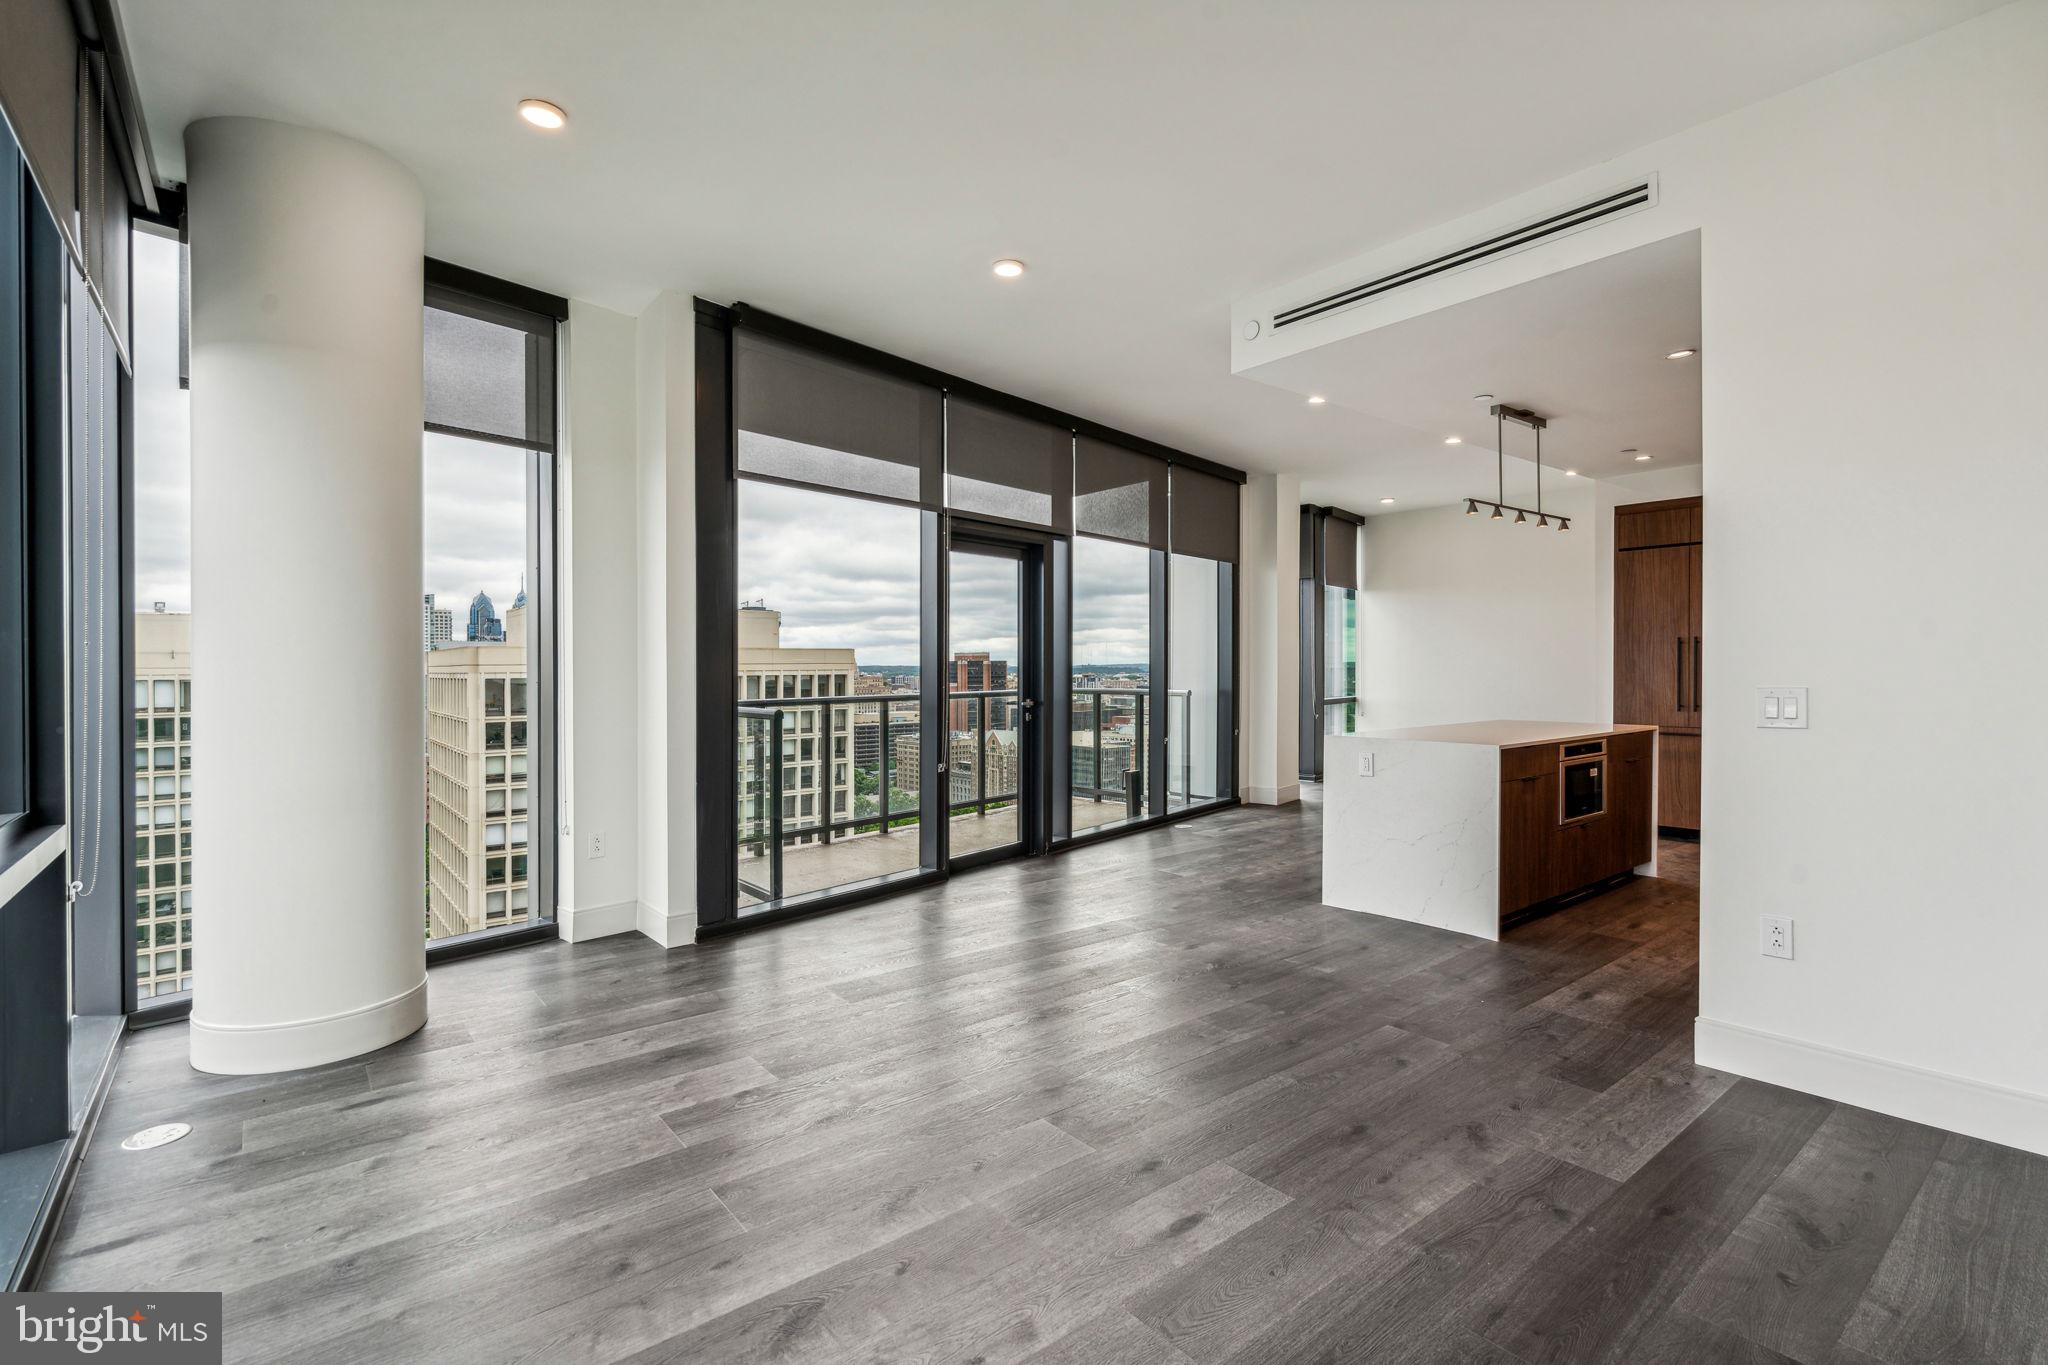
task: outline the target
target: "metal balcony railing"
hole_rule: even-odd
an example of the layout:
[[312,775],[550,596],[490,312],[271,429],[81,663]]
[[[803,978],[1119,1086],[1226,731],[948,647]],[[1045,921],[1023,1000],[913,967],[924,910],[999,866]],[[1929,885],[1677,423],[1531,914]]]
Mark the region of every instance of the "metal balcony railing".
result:
[[[1022,751],[1020,718],[1024,708],[1018,688],[991,690],[956,689],[946,692],[949,715],[949,746],[944,769],[948,782],[948,815],[985,815],[992,803],[1014,802],[1019,796],[1015,773],[1007,791],[988,791],[988,737],[991,731],[990,716],[1006,701],[1010,724],[1001,731],[1019,735],[1017,761],[1021,771]],[[960,800],[952,800],[953,780],[958,774],[952,740],[965,734],[972,735],[973,797]],[[964,730],[957,727],[953,718],[962,709],[974,718]]]
[[[901,733],[923,737],[917,718],[920,698],[913,694],[868,694],[740,702],[736,708],[738,752],[737,852],[753,852],[767,864],[767,886],[740,877],[740,890],[759,901],[776,902],[783,897],[783,853],[786,837],[813,834],[826,845],[839,835],[885,832],[894,825],[913,822],[922,816],[922,782],[918,803],[907,808],[894,804],[895,739],[899,732],[891,713],[910,716]],[[856,724],[849,714],[841,731],[839,712],[875,708],[878,728],[877,809],[860,811],[860,793],[852,791],[848,815],[833,815],[835,755],[833,740],[843,732],[849,739],[847,762],[850,776],[860,770],[852,744]],[[791,766],[802,761],[787,754],[788,741],[802,738],[794,724],[800,712],[818,712],[811,736],[819,739],[818,756],[811,760],[825,777],[814,785],[821,804],[816,816],[785,816],[784,793],[796,794],[789,779]]]

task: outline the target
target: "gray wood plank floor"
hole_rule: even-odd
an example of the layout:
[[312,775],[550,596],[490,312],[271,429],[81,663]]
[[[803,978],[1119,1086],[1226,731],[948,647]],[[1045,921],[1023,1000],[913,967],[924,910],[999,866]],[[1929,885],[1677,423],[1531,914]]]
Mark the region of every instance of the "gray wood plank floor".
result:
[[[228,1358],[240,1361],[1167,1362],[2048,1362],[2048,1161],[1691,1065],[1696,984],[1696,851],[1668,845],[1667,870],[1487,943],[1318,906],[1318,808],[1233,811],[1051,859],[986,869],[906,899],[669,954],[636,937],[538,947],[435,969],[430,1027],[384,1053],[302,1074],[224,1079],[190,1072],[182,1027],[133,1037],[42,1287],[226,1291]],[[193,1123],[192,1137],[149,1154],[118,1150],[125,1132],[173,1118]]]

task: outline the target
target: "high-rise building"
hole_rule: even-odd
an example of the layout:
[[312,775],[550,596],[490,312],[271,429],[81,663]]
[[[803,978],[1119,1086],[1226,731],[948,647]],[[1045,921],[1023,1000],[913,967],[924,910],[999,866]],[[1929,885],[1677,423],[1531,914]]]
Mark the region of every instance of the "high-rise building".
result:
[[1075,791],[1097,791],[1119,796],[1124,790],[1125,773],[1131,769],[1134,743],[1132,734],[1105,732],[1100,735],[1100,751],[1095,746],[1096,736],[1090,731],[1074,731],[1071,745],[1071,783]]
[[484,591],[479,591],[472,600],[469,610],[467,628],[467,638],[470,642],[505,641],[505,628],[490,597]]
[[436,593],[423,593],[422,631],[423,635],[423,651],[431,651],[452,641],[453,618],[451,609],[436,606]]
[[[788,708],[781,737],[783,824],[785,831],[853,816],[854,706],[792,705]],[[857,668],[853,650],[844,648],[788,649],[781,644],[780,613],[756,602],[739,608],[737,627],[737,696],[745,703],[799,702],[806,698],[852,696]],[[755,745],[742,744],[739,757],[741,790],[760,780],[755,771],[764,761]],[[794,839],[796,844],[815,842],[815,835]]]
[[[994,660],[986,653],[960,653],[954,655],[947,671],[947,688],[948,692],[1005,691],[1009,686],[1008,661]],[[948,727],[955,734],[973,730],[978,716],[990,704],[988,699],[969,699],[950,701]]]
[[499,639],[476,639],[447,645],[427,655],[426,932],[432,939],[523,922],[530,917],[529,733],[526,608],[517,605],[507,613]]
[[192,989],[193,952],[191,852],[193,831],[190,614],[155,611],[136,614],[134,636],[134,729],[133,770],[136,855],[135,951],[138,1000]]

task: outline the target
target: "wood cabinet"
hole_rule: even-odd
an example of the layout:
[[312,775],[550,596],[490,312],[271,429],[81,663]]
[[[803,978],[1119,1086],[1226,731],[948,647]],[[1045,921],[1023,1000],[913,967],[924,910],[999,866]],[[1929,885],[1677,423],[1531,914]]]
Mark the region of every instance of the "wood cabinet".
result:
[[1698,829],[1700,820],[1700,735],[1664,733],[1659,735],[1659,766],[1661,780],[1658,791],[1658,823],[1663,826],[1681,829]]
[[1651,801],[1654,734],[1646,730],[1605,737],[1605,809],[1598,815],[1565,823],[1560,773],[1565,756],[1559,744],[1525,745],[1501,750],[1500,843],[1500,913],[1505,918],[1608,880],[1651,860],[1655,829]]
[[1701,498],[1687,498],[1618,507],[1615,512],[1614,623],[1614,718],[1617,723],[1653,724],[1660,727],[1659,824],[1697,831],[1699,818],[1699,739],[1703,717],[1704,643],[1702,617],[1703,516]]

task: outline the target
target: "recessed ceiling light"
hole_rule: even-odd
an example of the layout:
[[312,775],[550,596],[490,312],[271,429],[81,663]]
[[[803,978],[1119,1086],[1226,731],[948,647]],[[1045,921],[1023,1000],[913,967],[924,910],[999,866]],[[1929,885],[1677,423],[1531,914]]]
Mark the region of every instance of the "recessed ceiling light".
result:
[[1384,497],[1379,500],[1382,505],[1390,505],[1394,504],[1396,500],[1391,497]]
[[1667,353],[1666,359],[1671,360],[1680,360],[1692,357],[1697,354],[1697,348],[1684,348]]
[[1567,469],[1564,474],[1568,477],[1578,477],[1578,471],[1574,469]]
[[536,127],[547,130],[558,130],[566,124],[566,113],[558,106],[548,101],[537,99],[526,99],[519,102],[518,112],[525,121]]
[[1644,452],[1640,452],[1635,454],[1634,458],[1636,462],[1649,462],[1652,458],[1651,454]]
[[1473,395],[1473,401],[1478,402],[1494,402],[1495,395],[1488,393],[1481,393]]
[[1025,266],[1022,261],[1012,258],[1006,258],[995,261],[992,266],[993,273],[1000,278],[1018,278],[1025,272]]
[[1462,444],[1462,437],[1455,435],[1444,437],[1444,444],[1449,445],[1457,445]]
[[1326,397],[1322,395],[1310,395],[1306,400],[1308,404],[1317,406],[1324,405],[1327,401]]

